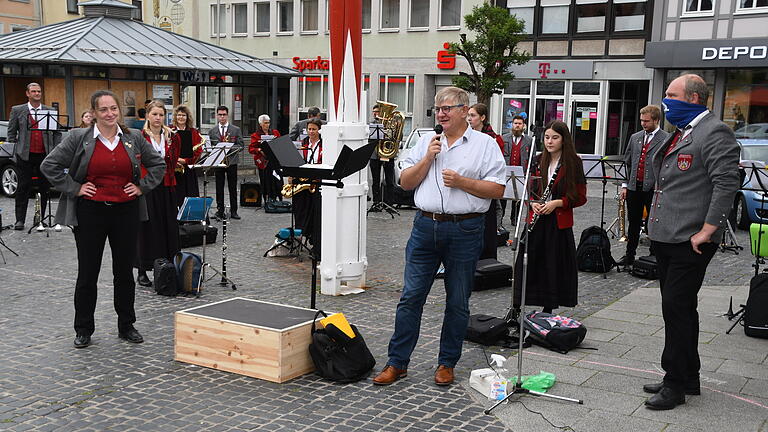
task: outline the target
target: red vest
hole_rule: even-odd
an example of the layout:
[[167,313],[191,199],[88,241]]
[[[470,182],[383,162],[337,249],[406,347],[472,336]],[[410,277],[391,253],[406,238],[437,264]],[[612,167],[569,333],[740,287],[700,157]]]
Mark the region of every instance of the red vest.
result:
[[132,181],[132,165],[127,153],[121,141],[118,144],[114,151],[110,151],[101,141],[97,139],[93,154],[89,162],[86,177],[86,181],[93,183],[96,187],[96,192],[93,197],[82,197],[93,201],[126,202],[136,198],[127,195],[123,190],[124,186]]

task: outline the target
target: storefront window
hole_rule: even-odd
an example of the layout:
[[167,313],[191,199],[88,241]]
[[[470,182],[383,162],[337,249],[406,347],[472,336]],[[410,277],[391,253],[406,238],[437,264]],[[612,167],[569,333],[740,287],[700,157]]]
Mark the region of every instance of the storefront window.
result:
[[398,105],[397,110],[402,112],[406,119],[404,130],[404,135],[410,132],[412,121],[412,115],[414,100],[414,76],[409,76],[385,75],[380,77],[379,97],[384,101]]
[[43,74],[43,65],[27,64],[25,64],[23,68],[23,75],[30,76],[42,76]]
[[550,81],[541,80],[537,82],[536,95],[564,95],[565,91],[565,81]]
[[[665,76],[665,84],[662,90],[662,98],[666,89],[673,80],[678,77],[685,74],[695,74],[702,77],[708,85],[710,97],[708,98],[707,105],[708,109],[712,110],[713,104],[713,100],[715,76],[715,70],[676,70],[667,70]],[[665,130],[673,130],[673,126],[666,122]]]
[[509,133],[512,128],[513,118],[518,115],[523,115],[526,119],[527,124],[527,116],[529,112],[529,97],[520,97],[506,96],[503,98],[502,113],[502,123],[501,132],[502,134]]
[[72,69],[73,76],[77,77],[96,78],[107,78],[107,68],[100,68],[80,66],[73,66]]
[[768,139],[768,71],[764,69],[743,69],[741,70],[728,70],[727,74],[723,115],[723,121],[733,129],[737,138],[756,139]]
[[299,77],[299,110],[307,109],[314,106],[324,110],[326,105],[326,101],[328,92],[328,75],[307,75],[309,76]]
[[52,77],[65,77],[66,73],[65,67],[61,65],[48,65],[47,68],[47,76]]
[[504,91],[505,94],[518,95],[530,95],[530,89],[531,81],[527,80],[514,80],[508,84]]
[[577,95],[600,95],[600,82],[572,82],[572,94]]

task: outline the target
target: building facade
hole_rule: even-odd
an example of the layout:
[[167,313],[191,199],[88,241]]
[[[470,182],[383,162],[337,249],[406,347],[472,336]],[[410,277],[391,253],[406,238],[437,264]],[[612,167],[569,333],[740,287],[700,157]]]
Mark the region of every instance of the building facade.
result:
[[0,34],[10,33],[27,29],[39,26],[41,21],[40,16],[40,0],[0,0]]
[[654,69],[654,89],[652,100],[659,102],[668,83],[679,75],[689,72],[701,75],[709,85],[711,94],[708,104],[711,110],[735,131],[738,138],[768,139],[768,33],[768,2],[761,0],[696,0],[684,2],[677,0],[663,0],[655,12],[654,21],[659,24],[654,29],[652,41],[648,45],[646,65]]
[[[548,120],[559,118],[569,123],[574,130],[579,151],[585,153],[617,154],[622,152],[628,136],[639,129],[638,110],[647,103],[651,88],[652,71],[644,66],[645,46],[651,35],[653,1],[631,0],[497,0],[496,4],[525,20],[528,40],[519,47],[534,55],[530,63],[513,69],[517,78],[503,93],[492,98],[491,122],[496,132],[508,131],[512,116],[523,111],[529,116],[532,128],[537,134]],[[434,118],[430,109],[436,91],[449,84],[458,71],[469,71],[463,59],[451,57],[445,50],[446,42],[457,42],[461,33],[466,32],[463,19],[481,0],[363,0],[363,71],[367,103],[370,107],[377,99],[395,103],[406,116],[406,131],[414,127],[433,127]],[[200,37],[300,71],[305,75],[291,80],[290,123],[304,118],[309,107],[316,106],[325,111],[327,103],[328,51],[328,0],[210,0],[198,2],[198,16],[208,21],[200,23]]]

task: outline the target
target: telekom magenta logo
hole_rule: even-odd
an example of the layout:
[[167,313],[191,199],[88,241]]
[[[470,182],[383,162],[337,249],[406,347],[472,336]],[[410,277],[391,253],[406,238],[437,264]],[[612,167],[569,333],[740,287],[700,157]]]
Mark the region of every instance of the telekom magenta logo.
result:
[[546,79],[550,73],[553,74],[565,74],[567,70],[563,69],[552,68],[551,63],[542,62],[544,63],[538,63],[538,71],[542,79]]

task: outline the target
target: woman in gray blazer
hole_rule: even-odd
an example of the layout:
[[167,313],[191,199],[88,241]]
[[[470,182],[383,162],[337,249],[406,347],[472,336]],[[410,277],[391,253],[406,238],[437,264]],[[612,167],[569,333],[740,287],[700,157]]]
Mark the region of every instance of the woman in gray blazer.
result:
[[[139,221],[148,219],[144,195],[158,185],[162,180],[166,163],[138,131],[129,129],[122,124],[120,106],[117,98],[112,92],[101,90],[91,95],[91,107],[95,116],[95,124],[90,128],[73,129],[62,142],[42,161],[41,170],[55,188],[62,192],[55,222],[72,226],[76,242],[78,257],[78,273],[75,290],[75,348],[83,348],[89,346],[95,329],[94,318],[97,296],[97,284],[105,243],[109,239],[113,263],[114,306],[118,316],[118,337],[134,343],[143,342],[143,338],[134,327],[135,317],[134,305],[135,287],[132,268],[136,254]],[[146,169],[147,173],[142,179],[140,165]]]

